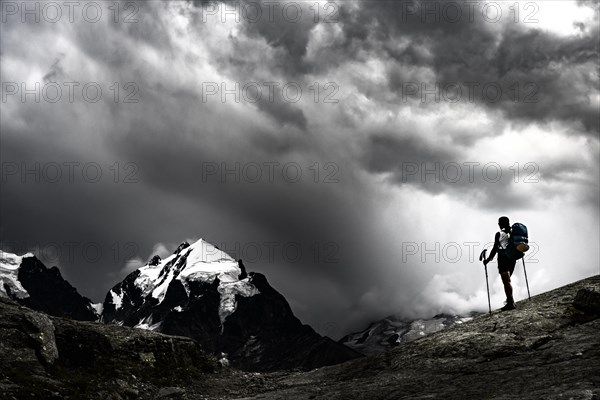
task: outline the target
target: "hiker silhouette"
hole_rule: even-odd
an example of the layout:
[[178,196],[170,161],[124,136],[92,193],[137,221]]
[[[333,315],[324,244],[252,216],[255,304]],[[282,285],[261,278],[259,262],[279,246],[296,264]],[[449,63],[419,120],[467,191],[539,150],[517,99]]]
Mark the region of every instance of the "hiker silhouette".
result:
[[500,231],[495,234],[494,245],[488,258],[484,261],[484,265],[487,265],[495,256],[498,252],[498,269],[503,283],[506,296],[506,305],[500,309],[504,311],[516,309],[516,307],[513,296],[513,290],[511,282],[511,277],[514,271],[517,260],[507,257],[506,250],[509,241],[511,230],[510,222],[508,217],[504,216],[499,218],[498,223]]

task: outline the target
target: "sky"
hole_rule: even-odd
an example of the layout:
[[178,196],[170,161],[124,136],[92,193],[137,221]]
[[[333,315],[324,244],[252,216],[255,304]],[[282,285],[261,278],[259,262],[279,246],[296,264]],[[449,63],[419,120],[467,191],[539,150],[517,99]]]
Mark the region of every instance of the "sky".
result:
[[[483,248],[490,249],[500,215],[528,225],[532,247],[525,259],[529,288],[532,295],[599,273],[600,121],[599,5],[590,1],[454,2],[356,1],[271,1],[21,2],[1,1],[0,42],[0,157],[1,161],[0,248],[20,254],[32,251],[49,266],[57,265],[65,278],[95,302],[103,300],[107,290],[156,254],[168,256],[181,242],[203,238],[243,262],[249,271],[261,272],[287,298],[295,314],[319,332],[337,339],[391,314],[409,319],[488,310],[484,269],[477,257]],[[492,308],[503,306],[504,294],[494,261],[488,267]],[[512,280],[517,301],[528,297],[523,265],[519,263]]]

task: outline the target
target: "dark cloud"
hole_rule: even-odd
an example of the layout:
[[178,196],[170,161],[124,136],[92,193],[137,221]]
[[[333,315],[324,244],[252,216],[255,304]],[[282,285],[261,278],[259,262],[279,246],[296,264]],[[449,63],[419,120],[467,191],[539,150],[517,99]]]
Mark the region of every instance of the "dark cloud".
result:
[[[481,88],[488,83],[498,87],[504,95],[495,101],[495,91],[490,91],[488,97],[483,90],[475,90],[476,101],[491,108],[498,108],[503,111],[507,117],[532,121],[545,121],[555,119],[569,121],[580,121],[590,134],[596,136],[600,130],[598,116],[588,97],[592,93],[597,92],[600,88],[596,67],[600,46],[594,37],[598,33],[588,36],[562,39],[540,30],[523,31],[518,29],[509,29],[504,32],[502,41],[495,47],[490,36],[486,41],[478,39],[470,40],[465,36],[451,37],[436,44],[435,66],[441,85],[451,82],[478,82]],[[463,51],[446,51],[460,47]],[[489,48],[495,48],[494,52],[489,52]],[[457,68],[451,68],[455,65],[461,66]],[[517,86],[520,92],[516,92]]]
[[[427,143],[415,135],[375,134],[369,138],[368,144],[364,148],[364,165],[370,172],[386,174],[390,183],[401,186],[406,185],[435,194],[446,193],[458,197],[476,199],[475,204],[479,207],[501,211],[506,211],[515,206],[521,209],[535,206],[535,202],[528,198],[528,193],[522,192],[518,186],[513,185],[514,177],[510,175],[510,166],[502,165],[496,161],[480,162],[468,159],[456,148],[449,149],[445,144]],[[539,166],[535,163],[532,167],[531,181],[540,180]]]
[[276,60],[276,70],[283,71],[287,76],[299,74],[310,73],[310,66],[304,62],[310,31],[316,25],[313,14],[309,12],[307,4],[295,2],[286,3],[272,2],[260,2],[262,18],[257,22],[245,21],[246,34],[251,37],[257,35],[263,38],[270,46],[281,50]]
[[[461,9],[464,15],[455,22],[451,22],[454,17],[440,12],[429,14],[420,11],[445,6],[438,1],[410,2],[373,1],[359,3],[358,11],[350,6],[341,6],[340,11],[343,19],[344,41],[339,51],[341,57],[355,58],[361,49],[381,57],[389,57],[394,65],[389,71],[390,88],[401,100],[403,84],[425,84],[430,90],[437,82],[442,88],[452,84],[459,84],[463,91],[462,102],[471,102],[504,112],[507,118],[541,122],[554,119],[579,122],[591,136],[597,136],[600,130],[597,106],[592,105],[588,96],[600,89],[597,65],[600,49],[597,26],[592,26],[586,35],[563,37],[538,29],[528,29],[522,25],[509,24],[498,33],[498,24],[488,22],[475,12],[472,22],[468,17],[468,6]],[[429,67],[436,73],[433,78],[420,77],[413,72],[419,67]],[[421,90],[409,96],[421,100]],[[473,96],[468,95],[470,84]],[[498,88],[501,95],[496,99]]]
[[199,1],[194,0],[193,4],[198,7],[205,20],[212,20],[231,21],[235,19],[228,12],[239,9],[239,19],[244,29],[244,34],[251,38],[259,37],[265,40],[268,45],[278,52],[276,58],[271,66],[272,71],[279,74],[283,73],[288,76],[300,76],[310,71],[312,65],[305,63],[304,59],[311,29],[316,25],[314,12],[311,11],[309,3],[297,2],[241,1]]
[[295,107],[292,103],[280,97],[282,96],[278,95],[271,100],[267,97],[263,97],[257,102],[258,108],[273,117],[277,122],[283,126],[287,124],[291,124],[301,130],[306,130],[307,120],[302,110]]

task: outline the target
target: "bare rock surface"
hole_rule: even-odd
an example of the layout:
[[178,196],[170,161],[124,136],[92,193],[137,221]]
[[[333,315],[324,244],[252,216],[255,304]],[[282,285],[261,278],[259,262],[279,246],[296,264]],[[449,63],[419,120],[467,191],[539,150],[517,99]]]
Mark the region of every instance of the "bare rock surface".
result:
[[156,399],[193,399],[204,398],[221,399],[258,393],[269,388],[263,383],[260,387],[251,384],[253,377],[238,371],[222,368],[213,357],[204,352],[198,342],[186,337],[171,336],[138,329],[52,317],[20,305],[6,298],[0,298],[0,399],[20,400],[25,399]]
[[278,390],[256,396],[251,399],[323,399],[332,400],[362,399],[366,400],[389,399],[564,399],[583,400],[600,399],[600,322],[595,304],[600,288],[600,276],[595,276],[534,297],[529,301],[518,302],[516,310],[480,316],[466,323],[454,326],[384,353],[304,373],[291,374],[277,382]]

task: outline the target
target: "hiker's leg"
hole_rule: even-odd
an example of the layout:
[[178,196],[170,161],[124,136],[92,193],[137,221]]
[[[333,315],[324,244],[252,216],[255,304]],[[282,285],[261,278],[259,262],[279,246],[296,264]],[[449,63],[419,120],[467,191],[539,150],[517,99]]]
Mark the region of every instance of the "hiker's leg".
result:
[[511,283],[511,276],[510,271],[505,271],[500,274],[504,285],[504,289],[507,299],[507,304],[514,303],[513,295],[513,291]]

